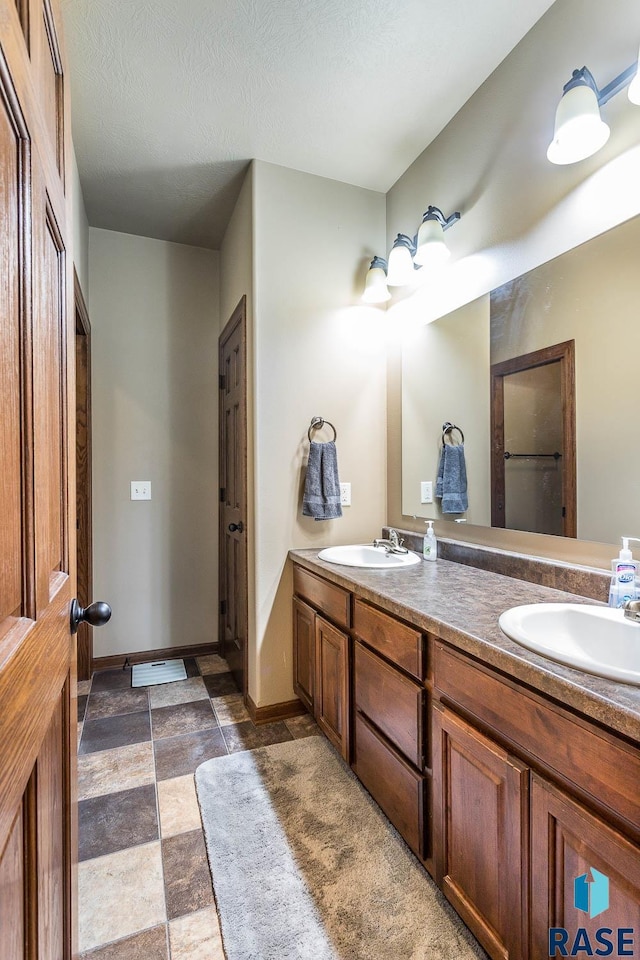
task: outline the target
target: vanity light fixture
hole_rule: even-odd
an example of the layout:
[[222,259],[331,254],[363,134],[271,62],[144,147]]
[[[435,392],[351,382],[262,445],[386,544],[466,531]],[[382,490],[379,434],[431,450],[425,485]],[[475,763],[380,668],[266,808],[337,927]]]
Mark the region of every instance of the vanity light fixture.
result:
[[378,256],[374,256],[370,263],[365,282],[365,288],[362,298],[362,302],[373,304],[383,303],[389,300],[391,296],[387,286],[387,261],[383,258]]
[[390,299],[389,286],[405,286],[411,283],[416,271],[422,267],[440,264],[448,258],[450,253],[443,236],[445,230],[460,219],[461,214],[457,211],[446,217],[440,208],[430,205],[424,213],[417,235],[413,237],[399,232],[388,257],[388,261],[376,255],[371,261],[367,274],[362,301],[366,303],[383,303]]
[[456,211],[446,218],[441,210],[434,206],[430,205],[424,215],[417,236],[414,263],[420,266],[440,264],[450,257],[450,251],[444,239],[444,231],[460,219],[460,213]]
[[[571,78],[563,87],[563,94],[556,112],[554,135],[547,151],[547,158],[554,164],[570,164],[587,158],[603,147],[609,138],[610,128],[601,118],[600,108],[629,84],[637,73],[638,65],[636,61],[600,91],[591,72],[586,66],[573,71]],[[640,102],[640,85],[636,77],[628,96],[634,102]],[[637,101],[632,98],[638,96]]]

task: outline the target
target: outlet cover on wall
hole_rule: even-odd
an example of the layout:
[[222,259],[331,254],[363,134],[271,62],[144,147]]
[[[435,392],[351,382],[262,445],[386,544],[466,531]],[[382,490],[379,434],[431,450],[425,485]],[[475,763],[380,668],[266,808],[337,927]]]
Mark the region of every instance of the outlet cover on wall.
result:
[[421,498],[420,502],[423,504],[433,502],[433,486],[432,481],[422,481],[420,485],[421,489]]
[[340,502],[342,506],[351,506],[351,482],[346,483],[340,483],[340,489],[341,497]]
[[131,491],[130,500],[151,500],[151,481],[131,481]]

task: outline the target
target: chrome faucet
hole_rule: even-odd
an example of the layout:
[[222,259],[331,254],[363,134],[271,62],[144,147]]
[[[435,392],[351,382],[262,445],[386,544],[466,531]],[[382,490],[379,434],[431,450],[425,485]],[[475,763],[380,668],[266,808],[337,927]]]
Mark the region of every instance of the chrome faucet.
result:
[[624,605],[624,617],[632,621],[640,624],[640,600],[628,600]]
[[409,553],[408,549],[403,546],[404,542],[404,538],[400,538],[396,530],[390,527],[389,538],[387,539],[374,539],[373,544],[374,547],[384,546],[386,553],[405,554]]

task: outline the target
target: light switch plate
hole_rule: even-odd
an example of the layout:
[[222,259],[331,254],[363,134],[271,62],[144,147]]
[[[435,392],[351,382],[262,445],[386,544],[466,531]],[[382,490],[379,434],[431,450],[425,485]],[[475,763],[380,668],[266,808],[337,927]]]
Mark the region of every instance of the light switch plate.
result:
[[432,481],[422,481],[420,485],[421,489],[421,498],[420,502],[423,504],[433,502],[433,486]]
[[144,481],[131,481],[131,493],[130,498],[132,501],[137,500],[151,500],[151,481],[146,480]]
[[350,481],[345,483],[340,483],[341,498],[340,502],[342,506],[351,506],[351,485]]

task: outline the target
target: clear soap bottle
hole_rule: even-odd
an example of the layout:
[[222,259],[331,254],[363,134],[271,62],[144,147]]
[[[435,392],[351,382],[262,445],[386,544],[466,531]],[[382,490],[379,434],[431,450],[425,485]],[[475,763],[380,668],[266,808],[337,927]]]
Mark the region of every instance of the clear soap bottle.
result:
[[429,520],[424,522],[428,524],[427,530],[423,539],[423,556],[426,561],[437,561],[437,541],[432,520]]

